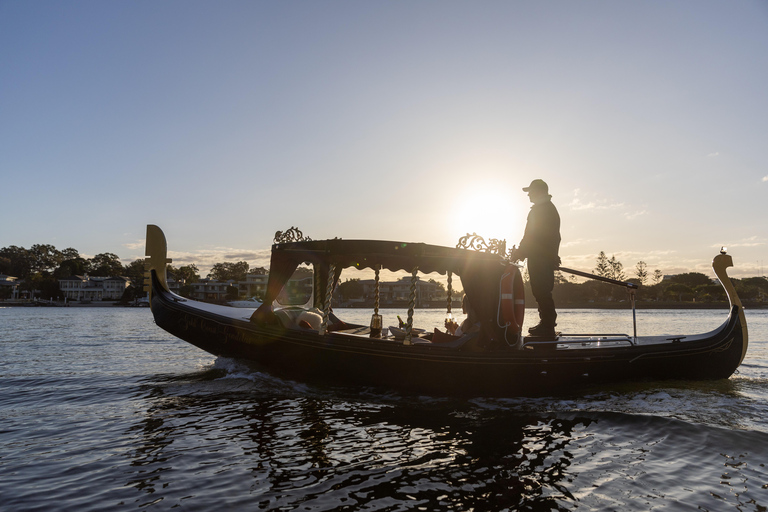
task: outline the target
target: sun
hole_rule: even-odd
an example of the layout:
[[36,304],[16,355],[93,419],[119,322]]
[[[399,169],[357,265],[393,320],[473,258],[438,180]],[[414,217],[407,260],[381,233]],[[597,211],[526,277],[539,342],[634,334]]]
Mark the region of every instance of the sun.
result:
[[522,235],[525,225],[528,207],[523,201],[527,199],[521,192],[520,197],[515,197],[507,187],[492,188],[488,187],[476,187],[465,192],[460,199],[451,204],[451,230],[456,232],[458,237],[471,233],[475,233],[487,240],[492,238],[499,239],[506,239],[508,248],[518,243]]

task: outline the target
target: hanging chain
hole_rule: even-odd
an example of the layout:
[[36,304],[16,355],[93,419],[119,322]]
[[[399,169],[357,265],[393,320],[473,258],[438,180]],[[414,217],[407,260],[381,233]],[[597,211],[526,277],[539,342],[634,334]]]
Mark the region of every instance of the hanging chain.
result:
[[374,308],[374,312],[371,318],[370,332],[371,337],[378,338],[382,335],[382,318],[379,314],[379,303],[380,287],[379,283],[380,279],[380,264],[375,269],[375,285]]
[[323,317],[320,331],[321,335],[326,333],[330,311],[332,297],[333,285],[335,274],[335,265],[331,264],[329,270],[325,293],[325,299],[323,307]]
[[452,272],[448,271],[447,274],[447,316],[450,317],[452,310]]
[[380,288],[380,270],[381,266],[377,266],[375,270],[375,285],[374,308],[374,314],[377,315],[379,314]]
[[417,279],[418,267],[414,267],[411,278],[409,305],[406,327],[406,333],[404,341],[404,345],[410,345],[412,337],[413,317],[415,307],[416,297]]

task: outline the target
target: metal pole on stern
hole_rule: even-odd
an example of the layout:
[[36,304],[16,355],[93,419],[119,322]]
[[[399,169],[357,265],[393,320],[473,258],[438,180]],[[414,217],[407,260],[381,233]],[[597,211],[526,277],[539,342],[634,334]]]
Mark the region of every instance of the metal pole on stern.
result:
[[635,293],[639,286],[638,284],[627,281],[621,281],[580,271],[563,267],[559,267],[558,270],[583,277],[620,286],[626,287],[629,293],[633,316],[633,344],[637,344],[636,306],[635,301]]
[[636,314],[635,289],[631,288],[628,288],[632,310],[633,320],[633,339],[634,339],[633,343],[637,346],[637,331]]

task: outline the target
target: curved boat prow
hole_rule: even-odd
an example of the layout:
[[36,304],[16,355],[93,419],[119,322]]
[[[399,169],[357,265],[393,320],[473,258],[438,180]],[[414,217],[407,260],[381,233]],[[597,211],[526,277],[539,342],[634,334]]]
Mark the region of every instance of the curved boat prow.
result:
[[714,271],[725,291],[728,297],[731,310],[734,306],[738,306],[738,310],[743,334],[743,345],[741,358],[739,363],[740,365],[746,355],[748,344],[748,336],[747,325],[743,306],[733,285],[727,274],[726,269],[733,266],[733,261],[731,256],[726,253],[725,249],[722,249],[720,253],[713,259],[712,266]]
[[[165,236],[162,230],[156,225],[147,225],[145,254],[148,258],[145,261],[146,271],[151,274],[151,270],[155,270],[159,282],[164,290],[169,291],[166,272],[166,265],[173,261],[167,257],[167,245]],[[150,285],[149,290],[149,294],[150,308],[152,305],[152,294]]]

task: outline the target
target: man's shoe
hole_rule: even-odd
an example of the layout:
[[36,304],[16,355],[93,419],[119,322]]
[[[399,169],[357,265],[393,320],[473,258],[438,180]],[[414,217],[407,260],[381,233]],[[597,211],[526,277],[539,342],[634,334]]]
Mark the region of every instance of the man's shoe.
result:
[[551,327],[541,322],[538,323],[538,324],[530,328],[529,327],[529,332],[532,333],[535,331],[545,329],[552,329],[552,331],[557,324],[555,322]]
[[529,329],[530,336],[541,337],[555,337],[556,335],[554,328],[554,326],[548,326],[541,324],[539,324]]

